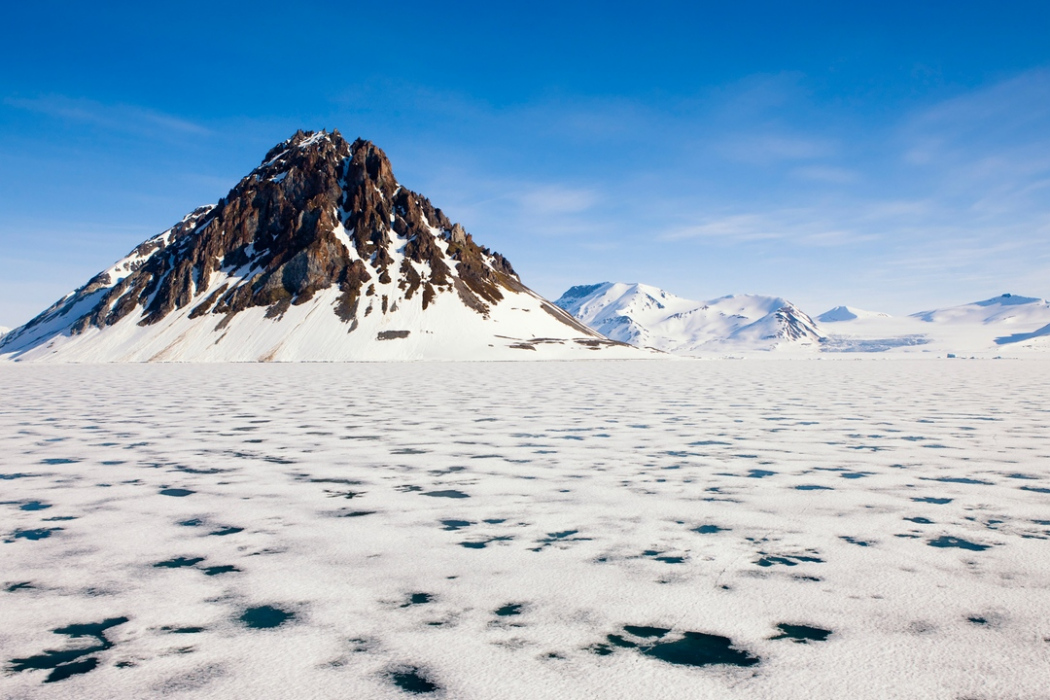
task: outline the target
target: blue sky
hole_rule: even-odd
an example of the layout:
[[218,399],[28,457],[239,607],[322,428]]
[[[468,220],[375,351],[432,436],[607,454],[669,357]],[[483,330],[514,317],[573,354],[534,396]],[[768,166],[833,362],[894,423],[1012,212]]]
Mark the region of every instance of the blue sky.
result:
[[331,128],[373,140],[386,151],[402,184],[424,194],[487,245],[507,255],[528,285],[553,298],[570,285],[610,280],[646,282],[695,300],[743,292],[783,295],[814,315],[841,303],[900,314],[976,300],[1006,291],[1050,298],[1050,3],[886,2],[858,9],[859,3],[531,3],[509,8],[500,3],[181,3],[164,6],[43,2],[5,8],[0,103],[0,325],[17,326],[197,205],[217,200],[274,145],[298,129]]

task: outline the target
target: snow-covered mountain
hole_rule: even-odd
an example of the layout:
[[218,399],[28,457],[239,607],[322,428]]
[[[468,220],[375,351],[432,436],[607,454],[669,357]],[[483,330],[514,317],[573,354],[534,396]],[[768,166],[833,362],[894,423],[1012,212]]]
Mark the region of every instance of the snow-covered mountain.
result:
[[819,347],[824,334],[812,318],[783,298],[751,295],[727,296],[707,302],[687,300],[650,285],[605,282],[600,284],[571,287],[555,303],[592,328],[612,339],[678,354],[691,355],[707,352],[802,349],[812,350]]
[[880,351],[941,353],[989,355],[1015,351],[1050,350],[1050,302],[1037,298],[1006,294],[998,297],[972,303],[920,312],[906,317],[874,316],[857,314],[857,318],[839,320],[828,328],[833,332],[825,344],[825,350],[861,352]]
[[913,318],[932,323],[966,323],[987,325],[992,324],[1012,325],[1045,322],[1050,321],[1050,303],[1042,299],[1011,294],[1004,294],[998,297],[962,305],[912,314]]
[[366,140],[347,142],[338,132],[299,132],[267,153],[262,163],[216,204],[197,208],[173,227],[144,243],[25,325],[0,338],[0,357],[21,360],[97,361],[308,361],[451,359],[512,359],[640,356],[639,350],[604,338],[524,286],[506,258],[482,246],[422,196],[398,185],[384,152]]
[[832,323],[855,320],[859,318],[875,318],[879,317],[886,318],[890,316],[889,314],[864,310],[855,307],[842,305],[829,310],[816,317],[816,320],[821,323]]

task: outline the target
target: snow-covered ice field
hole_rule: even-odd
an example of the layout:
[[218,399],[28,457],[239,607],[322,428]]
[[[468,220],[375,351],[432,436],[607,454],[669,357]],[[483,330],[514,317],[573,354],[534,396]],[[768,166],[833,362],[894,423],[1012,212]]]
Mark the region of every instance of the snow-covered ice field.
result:
[[457,364],[0,366],[0,654],[0,696],[7,698],[390,698],[410,696],[460,698],[1048,698],[1050,690],[1050,360],[1020,361],[761,361]]

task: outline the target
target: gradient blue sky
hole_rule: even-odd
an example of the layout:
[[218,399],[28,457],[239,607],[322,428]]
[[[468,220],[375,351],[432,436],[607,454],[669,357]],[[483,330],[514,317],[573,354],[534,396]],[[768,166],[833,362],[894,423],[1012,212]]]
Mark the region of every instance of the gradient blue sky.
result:
[[1050,298],[1050,2],[1018,2],[734,3],[473,3],[183,2],[164,5],[44,2],[6,6],[0,60],[0,325],[17,326],[200,203],[214,202],[259,162],[266,150],[298,129],[338,128],[345,136],[370,138],[386,151],[402,184],[423,193],[485,244],[507,255],[528,285],[552,298],[571,285],[609,280],[646,282],[696,300],[743,292],[783,295],[814,315],[841,303],[902,314],[1009,292]]

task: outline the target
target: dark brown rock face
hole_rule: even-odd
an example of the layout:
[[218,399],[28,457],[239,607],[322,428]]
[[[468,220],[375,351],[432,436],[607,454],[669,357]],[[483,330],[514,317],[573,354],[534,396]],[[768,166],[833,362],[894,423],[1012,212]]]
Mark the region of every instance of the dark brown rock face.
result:
[[[360,139],[349,144],[338,132],[299,132],[267,153],[262,164],[235,186],[216,206],[199,208],[163,235],[143,243],[125,260],[118,276],[103,273],[26,325],[26,329],[77,309],[71,325],[72,333],[113,325],[140,309],[139,325],[153,325],[176,310],[192,306],[191,319],[212,315],[224,320],[250,307],[267,307],[266,317],[275,319],[324,290],[337,286],[340,295],[333,311],[353,327],[362,298],[376,295],[376,286],[394,283],[406,301],[419,293],[424,310],[442,293],[456,294],[467,306],[484,315],[503,298],[503,291],[524,289],[507,259],[475,243],[459,224],[454,224],[424,197],[399,186],[384,152],[371,143]],[[385,295],[368,304],[365,312],[394,310],[397,302]]]

